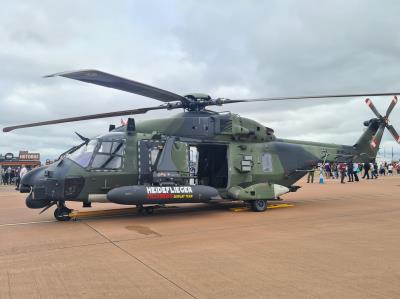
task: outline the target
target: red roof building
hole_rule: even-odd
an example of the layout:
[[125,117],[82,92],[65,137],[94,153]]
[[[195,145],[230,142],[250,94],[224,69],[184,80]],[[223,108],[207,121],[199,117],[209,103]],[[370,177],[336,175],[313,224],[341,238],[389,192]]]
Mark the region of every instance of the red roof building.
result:
[[20,151],[18,156],[14,156],[14,154],[12,153],[7,153],[4,155],[0,154],[0,167],[6,168],[10,166],[10,167],[15,168],[20,167],[24,165],[28,168],[33,168],[41,165],[40,158],[40,154],[38,153],[30,153],[27,151]]

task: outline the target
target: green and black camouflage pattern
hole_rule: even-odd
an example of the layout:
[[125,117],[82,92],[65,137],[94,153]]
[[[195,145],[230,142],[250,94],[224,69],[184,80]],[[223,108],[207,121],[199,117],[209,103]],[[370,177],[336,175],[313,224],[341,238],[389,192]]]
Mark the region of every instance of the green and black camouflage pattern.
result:
[[[186,185],[189,177],[188,146],[223,146],[227,151],[222,159],[226,159],[225,185],[217,188],[221,197],[236,200],[269,199],[277,198],[273,191],[274,185],[284,186],[291,190],[296,190],[293,185],[320,162],[369,162],[375,159],[382,135],[376,136],[380,123],[378,119],[373,119],[367,122],[368,127],[353,146],[292,140],[277,138],[272,130],[253,120],[229,113],[206,112],[186,112],[171,118],[150,120],[137,123],[134,130],[129,131],[125,125],[94,139],[102,142],[120,140],[125,144],[121,168],[110,170],[106,170],[83,167],[71,160],[68,155],[56,163],[33,171],[23,179],[23,185],[33,186],[33,197],[37,200],[43,200],[43,204],[49,201],[91,201],[91,196],[105,194],[117,187],[137,185],[150,185],[157,182],[160,177],[153,174],[157,173],[169,180]],[[160,146],[161,154],[158,159],[157,166],[146,166],[148,177],[146,181],[141,158],[141,145],[151,144]],[[59,184],[57,188],[49,187],[49,181],[53,180]],[[107,201],[104,197],[101,201]],[[77,182],[82,182],[80,186]]]

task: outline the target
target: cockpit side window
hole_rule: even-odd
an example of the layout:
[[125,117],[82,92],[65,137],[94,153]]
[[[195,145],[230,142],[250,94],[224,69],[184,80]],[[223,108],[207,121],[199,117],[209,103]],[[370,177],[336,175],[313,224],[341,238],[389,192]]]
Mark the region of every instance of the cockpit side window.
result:
[[101,142],[91,164],[91,169],[118,169],[122,167],[123,162],[123,158],[125,146],[125,140],[117,140],[115,141],[101,141]]

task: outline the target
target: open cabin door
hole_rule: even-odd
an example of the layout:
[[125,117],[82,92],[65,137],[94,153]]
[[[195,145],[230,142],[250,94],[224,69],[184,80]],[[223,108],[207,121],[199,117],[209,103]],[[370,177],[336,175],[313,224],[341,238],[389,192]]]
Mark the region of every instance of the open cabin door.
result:
[[198,184],[203,185],[207,185],[216,188],[226,188],[228,184],[228,164],[227,149],[227,145],[215,144],[197,144],[198,156],[198,165],[197,172]]
[[190,176],[189,163],[189,147],[187,143],[177,141],[173,136],[164,140],[140,140],[139,143],[138,159],[139,179],[140,184],[165,184],[167,183],[188,184]]
[[139,183],[152,185],[165,184],[205,185],[217,188],[226,188],[228,184],[228,168],[227,145],[215,144],[189,144],[184,142],[178,141],[174,137],[170,137],[165,140],[143,140],[139,141],[138,161],[139,173]]

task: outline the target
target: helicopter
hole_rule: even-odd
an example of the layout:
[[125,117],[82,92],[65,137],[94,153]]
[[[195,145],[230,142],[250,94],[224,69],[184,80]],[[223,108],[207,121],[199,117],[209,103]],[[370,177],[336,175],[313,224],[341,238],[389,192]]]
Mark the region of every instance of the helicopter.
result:
[[[20,192],[27,193],[26,206],[33,209],[42,209],[41,213],[55,205],[54,215],[57,220],[64,221],[70,220],[70,210],[65,203],[69,201],[83,202],[83,207],[91,207],[92,203],[113,203],[136,206],[150,214],[156,205],[187,203],[205,203],[220,200],[242,201],[249,205],[254,212],[266,211],[268,200],[277,200],[283,194],[297,191],[300,187],[294,184],[321,162],[353,162],[368,163],[375,160],[385,127],[399,144],[400,138],[393,126],[389,124],[389,116],[397,102],[396,92],[389,93],[322,95],[241,99],[213,98],[206,94],[194,93],[182,96],[166,90],[97,70],[81,70],[53,74],[45,77],[59,76],[119,90],[162,101],[162,105],[135,109],[80,116],[13,126],[4,128],[3,133],[17,129],[112,117],[142,114],[155,110],[167,110],[184,109],[181,113],[172,117],[136,122],[134,118],[128,118],[127,123],[118,127],[110,125],[107,133],[94,138],[87,138],[77,133],[82,142],[63,153],[55,163],[34,169],[26,174],[21,181]],[[366,128],[354,145],[342,145],[284,139],[275,136],[274,130],[254,120],[229,112],[210,111],[207,107],[239,103],[334,98],[368,97],[373,96],[394,96],[384,116],[379,113],[370,99],[366,98],[366,103],[376,116],[364,122]]]

